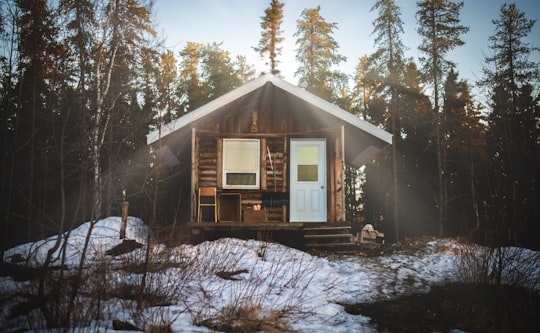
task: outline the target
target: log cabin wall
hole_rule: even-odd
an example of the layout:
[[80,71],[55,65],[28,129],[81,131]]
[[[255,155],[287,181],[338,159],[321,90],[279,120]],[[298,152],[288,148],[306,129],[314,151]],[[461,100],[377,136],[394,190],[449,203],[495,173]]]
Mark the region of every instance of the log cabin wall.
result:
[[[197,188],[206,186],[219,188],[224,193],[230,192],[241,193],[242,197],[242,209],[248,209],[257,204],[263,205],[263,193],[268,192],[287,192],[287,150],[288,140],[286,136],[270,138],[261,137],[261,185],[259,190],[238,190],[240,189],[229,190],[223,189],[222,183],[221,162],[221,153],[218,149],[223,138],[231,137],[229,134],[224,136],[207,133],[200,133],[197,138],[199,150],[197,155],[198,157],[198,172],[193,174],[199,178],[195,182]],[[287,215],[287,208],[284,204],[280,206],[265,206],[267,213],[267,220],[273,222],[282,222],[286,221]],[[271,163],[267,152],[270,151]]]
[[[319,138],[327,138],[327,193],[328,221],[343,221],[343,176],[342,135],[343,127],[336,123],[326,122],[334,126],[322,128],[320,118],[316,122],[313,115],[303,117],[296,112],[287,112],[287,110],[261,110],[247,107],[233,112],[224,112],[218,117],[209,117],[194,130],[196,143],[193,147],[198,150],[193,156],[196,160],[191,164],[199,170],[193,170],[194,183],[194,189],[203,186],[209,186],[216,187],[224,193],[229,192],[240,193],[242,197],[242,209],[246,210],[257,204],[263,204],[264,197],[270,193],[280,192],[288,196],[288,184],[289,172],[288,168],[289,142],[290,138],[308,137]],[[260,179],[260,189],[243,189],[227,190],[222,187],[222,144],[224,138],[255,138],[260,139],[260,154],[261,158]],[[266,205],[267,221],[274,222],[288,222],[288,205]]]
[[200,187],[218,187],[217,174],[218,176],[217,160],[218,154],[217,145],[217,141],[215,138],[211,138],[203,136],[199,136],[199,149],[198,156],[199,154],[198,185]]

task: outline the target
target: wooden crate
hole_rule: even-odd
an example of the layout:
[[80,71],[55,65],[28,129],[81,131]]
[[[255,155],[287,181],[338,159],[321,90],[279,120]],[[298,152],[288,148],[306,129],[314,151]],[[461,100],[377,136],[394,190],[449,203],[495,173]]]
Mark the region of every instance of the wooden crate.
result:
[[243,218],[244,222],[265,222],[267,219],[266,214],[266,210],[245,210],[243,213]]
[[219,222],[241,222],[241,195],[238,193],[223,193],[219,195]]

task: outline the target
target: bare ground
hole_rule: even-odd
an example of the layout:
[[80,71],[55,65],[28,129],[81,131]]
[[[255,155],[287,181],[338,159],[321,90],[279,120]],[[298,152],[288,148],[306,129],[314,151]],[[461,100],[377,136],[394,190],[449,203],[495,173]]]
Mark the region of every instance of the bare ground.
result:
[[[455,283],[432,287],[428,293],[412,293],[395,299],[369,303],[348,304],[344,305],[346,312],[353,314],[359,314],[369,317],[380,332],[401,332],[405,333],[434,332],[540,332],[540,294],[523,288],[498,285]],[[358,253],[362,256],[371,257],[396,253],[411,253],[425,251],[427,242],[436,238],[424,236],[404,240],[396,244],[373,247],[365,247]]]
[[540,295],[520,288],[490,285],[458,284],[450,284],[442,286],[433,287],[429,293],[404,296],[394,300],[365,304],[355,304],[345,305],[345,310],[352,314],[360,314],[370,317],[381,332],[451,332],[454,328],[467,332],[540,332]]

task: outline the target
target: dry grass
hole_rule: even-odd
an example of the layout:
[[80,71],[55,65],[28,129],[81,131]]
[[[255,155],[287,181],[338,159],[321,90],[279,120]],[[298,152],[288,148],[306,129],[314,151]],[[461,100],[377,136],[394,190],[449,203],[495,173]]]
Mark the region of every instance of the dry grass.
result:
[[[23,271],[20,279],[29,279],[24,290],[20,290],[21,300],[13,299],[5,313],[13,315],[0,324],[0,329],[41,330],[100,331],[95,322],[122,322],[147,331],[158,332],[170,332],[172,323],[181,315],[190,315],[194,324],[225,332],[277,332],[290,331],[289,318],[300,319],[312,313],[313,309],[302,308],[307,288],[317,272],[317,268],[308,255],[300,253],[292,260],[288,257],[272,257],[271,244],[254,242],[254,249],[242,249],[240,254],[231,252],[229,243],[220,244],[213,243],[208,246],[167,248],[157,245],[150,250],[150,261],[146,263],[139,246],[133,247],[134,251],[124,253],[124,248],[114,256],[106,254],[109,249],[101,249],[97,252],[103,254],[85,261],[80,276],[76,276],[76,270],[66,266],[59,270],[48,269],[45,276]],[[258,264],[248,260],[254,267],[243,267],[240,258],[245,253],[250,253],[263,258]],[[38,298],[38,281],[44,281],[46,299]],[[72,312],[65,310],[70,301],[74,301]],[[111,313],[122,313],[122,318],[111,317]],[[143,272],[148,277],[143,287],[142,281]],[[26,323],[20,324],[23,317]]]
[[223,309],[218,315],[202,320],[196,324],[200,326],[205,326],[211,329],[218,331],[234,333],[241,333],[262,332],[273,333],[291,331],[284,314],[278,311],[264,311],[260,306],[255,307],[247,301],[244,305],[230,305]]
[[465,242],[460,245],[459,252],[456,257],[456,264],[459,281],[478,284],[488,284],[505,285],[525,288],[529,290],[534,290],[538,289],[540,281],[540,252],[531,251],[523,248],[511,247],[499,247],[493,248]]

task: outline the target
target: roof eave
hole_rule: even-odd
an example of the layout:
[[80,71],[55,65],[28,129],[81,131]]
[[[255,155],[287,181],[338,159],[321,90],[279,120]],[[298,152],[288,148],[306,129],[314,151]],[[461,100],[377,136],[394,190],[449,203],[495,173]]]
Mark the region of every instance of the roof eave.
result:
[[223,106],[228,104],[245,95],[249,94],[262,86],[270,80],[266,79],[269,74],[262,76],[247,83],[219,97],[184,115],[162,126],[161,133],[157,129],[147,134],[147,144],[151,145],[159,140],[160,136],[164,137],[204,117]]
[[169,123],[162,126],[161,131],[157,130],[150,132],[147,136],[147,144],[151,145],[162,138],[208,115],[221,107],[230,103],[252,92],[269,83],[311,104],[348,123],[389,144],[392,144],[392,135],[384,130],[358,117],[323,99],[272,74],[265,74],[223,95]]

